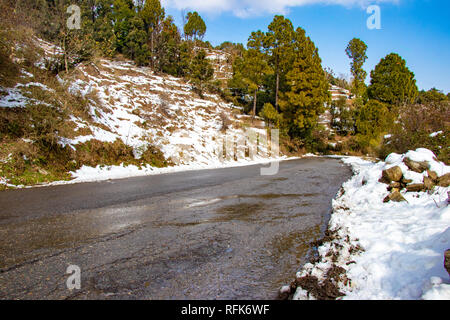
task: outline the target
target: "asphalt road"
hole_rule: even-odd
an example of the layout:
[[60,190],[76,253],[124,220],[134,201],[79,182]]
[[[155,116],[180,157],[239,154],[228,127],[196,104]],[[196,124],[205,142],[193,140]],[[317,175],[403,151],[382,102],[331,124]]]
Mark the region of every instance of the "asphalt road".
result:
[[[337,159],[319,158],[308,158],[281,162],[279,174],[272,176],[260,176],[260,166],[194,171],[99,182],[27,189],[0,192],[0,299],[275,299],[280,286],[289,283],[312,251],[310,243],[322,236],[329,219],[332,198],[336,195],[342,183],[350,178],[351,170]],[[67,290],[66,281],[70,275],[65,273],[68,265],[78,265],[81,271],[81,289]]]

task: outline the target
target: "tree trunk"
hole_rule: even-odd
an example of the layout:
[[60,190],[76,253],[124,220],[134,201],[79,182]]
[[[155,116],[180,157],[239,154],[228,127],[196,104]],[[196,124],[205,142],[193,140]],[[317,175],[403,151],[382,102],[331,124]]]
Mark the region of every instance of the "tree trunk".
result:
[[275,103],[275,107],[277,112],[279,111],[278,108],[278,100],[279,84],[279,73],[277,69],[276,80],[276,90]]
[[151,67],[153,71],[154,69],[154,30],[152,30],[151,35]]
[[66,73],[68,73],[68,61],[67,57],[66,40],[66,36],[64,35],[63,43],[64,59]]
[[257,96],[257,90],[255,90],[254,97],[253,108],[252,123],[253,124],[255,116],[256,116],[256,112]]

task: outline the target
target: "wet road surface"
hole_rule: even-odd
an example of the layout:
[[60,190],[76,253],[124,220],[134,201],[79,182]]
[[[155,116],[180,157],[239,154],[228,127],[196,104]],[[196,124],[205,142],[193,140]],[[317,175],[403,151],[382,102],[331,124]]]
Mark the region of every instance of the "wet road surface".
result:
[[[350,178],[351,170],[337,159],[317,158],[306,158],[281,162],[279,174],[272,176],[260,176],[260,165],[232,168],[194,171],[100,182],[6,191],[0,193],[0,299],[275,299],[280,286],[289,283],[311,253],[311,242],[321,237],[329,220],[332,199],[338,191],[342,183]],[[78,265],[81,270],[81,289],[68,290],[66,285],[68,265]]]

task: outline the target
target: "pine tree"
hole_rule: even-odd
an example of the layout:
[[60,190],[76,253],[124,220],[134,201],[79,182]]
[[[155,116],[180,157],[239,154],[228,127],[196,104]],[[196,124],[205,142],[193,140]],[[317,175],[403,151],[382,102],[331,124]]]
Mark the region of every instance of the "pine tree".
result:
[[172,75],[174,76],[178,76],[178,66],[180,62],[180,51],[181,37],[178,29],[174,22],[173,18],[169,15],[164,21],[162,25],[162,29],[160,37],[161,40],[155,52],[158,63],[158,70]]
[[206,57],[206,53],[202,48],[196,55],[192,61],[190,65],[190,78],[194,85],[194,89],[198,92],[201,97],[203,97],[203,94],[206,84],[213,78],[214,70],[209,61]]
[[362,68],[367,58],[366,52],[367,50],[367,45],[361,40],[357,38],[353,38],[349,43],[346,49],[346,53],[349,58],[352,59],[351,66],[351,71],[353,78],[352,88],[352,92],[356,98],[362,98],[366,89],[365,80],[367,76],[367,72]]
[[371,73],[371,83],[368,89],[368,97],[393,106],[403,105],[414,102],[418,94],[418,89],[416,85],[416,81],[414,77],[414,73],[410,71],[406,65],[406,61],[397,54],[391,53],[381,60]]
[[197,12],[189,12],[186,18],[187,22],[184,27],[184,30],[185,36],[189,39],[199,40],[198,39],[202,40],[206,32],[206,25],[202,18],[201,17]]
[[264,40],[265,42],[265,46],[268,50],[270,55],[270,64],[275,73],[275,107],[278,111],[278,105],[280,85],[280,77],[285,75],[292,66],[293,52],[293,43],[294,29],[290,20],[277,15],[268,27],[268,31]]
[[113,21],[116,44],[115,45],[117,51],[122,53],[125,51],[126,41],[129,32],[132,27],[131,21],[135,14],[133,0],[114,0],[113,7],[113,11],[112,15]]
[[328,84],[317,49],[309,37],[306,37],[305,32],[302,28],[297,28],[295,35],[295,58],[292,70],[288,72],[286,77],[291,91],[281,94],[280,105],[287,128],[291,137],[300,137],[304,138],[310,136],[312,130],[317,124],[318,117],[324,110],[325,103],[329,101]]
[[116,45],[117,41],[114,29],[113,11],[112,7],[113,3],[113,0],[96,0],[96,4],[94,10],[95,21],[94,22],[92,35],[94,39],[96,46],[100,52],[104,55],[108,57],[112,57],[116,52]]
[[146,0],[142,10],[140,14],[145,24],[145,29],[149,35],[150,41],[151,61],[151,65],[153,69],[155,66],[155,60],[154,62],[155,55],[155,51],[156,39],[157,35],[160,31],[161,26],[160,25],[163,20],[165,16],[165,12],[164,8],[162,8],[160,0]]
[[150,51],[147,44],[147,34],[144,28],[144,23],[140,17],[136,16],[131,20],[131,27],[125,41],[124,53],[131,59],[135,61],[140,66],[148,64],[150,57]]
[[364,148],[371,147],[376,147],[380,144],[381,137],[387,130],[388,126],[392,121],[389,111],[385,104],[375,100],[369,100],[363,107],[358,110],[358,115],[356,119],[356,127],[357,139],[360,146]]
[[257,102],[257,96],[258,92],[262,87],[264,83],[265,77],[273,73],[273,72],[268,63],[267,58],[264,52],[264,33],[260,31],[252,32],[247,44],[248,50],[244,53],[244,57],[240,61],[236,78],[241,79],[241,83],[245,85],[249,93],[253,95],[253,108],[252,112],[253,120],[256,114]]

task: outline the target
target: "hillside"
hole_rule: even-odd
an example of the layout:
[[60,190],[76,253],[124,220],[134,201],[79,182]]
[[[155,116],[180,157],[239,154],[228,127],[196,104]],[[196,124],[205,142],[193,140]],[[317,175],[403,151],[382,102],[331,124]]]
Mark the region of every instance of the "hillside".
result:
[[[34,43],[39,53],[32,65],[23,56],[27,46],[18,46],[12,59],[19,73],[14,83],[1,83],[0,111],[2,147],[0,154],[0,183],[12,187],[16,185],[27,185],[58,180],[68,180],[81,175],[76,172],[94,172],[97,177],[104,171],[114,171],[115,167],[129,165],[126,176],[153,172],[155,167],[180,166],[195,168],[215,166],[252,161],[244,148],[237,148],[237,138],[245,136],[245,132],[252,127],[248,117],[241,114],[241,110],[213,94],[205,94],[202,99],[192,91],[189,83],[181,79],[162,74],[156,74],[148,68],[135,66],[134,62],[124,59],[114,60],[102,59],[80,64],[67,74],[55,76],[45,69],[60,58],[61,49],[36,38]],[[259,144],[254,161],[270,158],[265,144]],[[264,123],[257,119],[253,129],[262,139],[265,135]],[[37,122],[49,124],[37,131]],[[246,141],[240,141],[239,145],[247,145]],[[223,158],[224,148],[228,151]],[[96,166],[110,166],[105,168]]]

